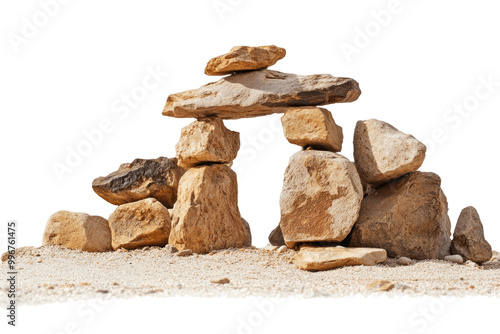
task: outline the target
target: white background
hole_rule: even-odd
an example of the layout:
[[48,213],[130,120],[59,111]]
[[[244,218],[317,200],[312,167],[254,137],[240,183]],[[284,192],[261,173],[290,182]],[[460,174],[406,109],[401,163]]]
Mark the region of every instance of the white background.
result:
[[[480,213],[488,240],[496,250],[500,249],[500,224],[498,214],[498,133],[500,98],[499,5],[494,1],[290,1],[236,0],[176,1],[61,1],[44,9],[42,4],[55,1],[4,1],[0,6],[1,44],[0,80],[2,121],[0,126],[2,190],[0,220],[16,219],[20,224],[18,245],[40,246],[46,219],[57,210],[70,210],[108,217],[115,207],[96,195],[91,188],[92,180],[116,170],[120,164],[138,158],[173,157],[181,128],[193,120],[168,118],[160,115],[169,94],[201,86],[219,78],[204,76],[203,71],[208,59],[226,52],[234,45],[276,45],[286,48],[288,55],[271,69],[300,74],[327,73],[355,78],[363,91],[357,102],[327,106],[344,130],[344,155],[352,160],[352,136],[356,120],[374,118],[386,121],[428,144],[428,154],[421,170],[435,172],[441,176],[443,189],[448,198],[452,228],[463,206],[474,205]],[[280,128],[279,115],[225,122],[226,126],[241,133],[242,149],[234,164],[238,174],[240,211],[252,228],[255,246],[265,246],[269,232],[279,223],[279,199],[284,173],[289,157],[300,148],[285,141]],[[77,150],[87,139],[84,132],[93,132],[105,120],[111,122],[111,130],[87,149],[89,153],[58,178],[53,164],[65,164],[69,150]],[[154,69],[164,72],[155,88],[141,88],[149,73]],[[170,310],[173,322],[195,319],[197,315]],[[233,320],[238,313],[223,300],[214,299],[213,303],[224,309]],[[126,94],[138,97],[129,108],[121,101]],[[31,313],[41,316],[52,309],[47,306]],[[332,322],[336,327],[346,315],[336,314]],[[59,321],[46,331],[62,331]],[[295,327],[291,321],[279,324],[282,329]],[[402,301],[414,309],[418,303],[411,299]],[[489,299],[483,304],[497,307],[499,301]],[[363,312],[358,304],[344,311]],[[314,307],[308,307],[303,316],[315,314]],[[423,332],[409,325],[408,333]],[[267,332],[264,327],[254,328],[255,332]],[[496,84],[484,85],[489,80]],[[101,323],[110,326],[110,320]]]

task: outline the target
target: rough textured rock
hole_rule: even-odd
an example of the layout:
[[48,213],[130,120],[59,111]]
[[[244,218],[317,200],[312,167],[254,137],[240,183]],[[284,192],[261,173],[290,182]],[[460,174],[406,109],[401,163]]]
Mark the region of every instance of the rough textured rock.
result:
[[271,245],[276,246],[280,246],[285,245],[285,243],[280,225],[279,225],[269,234],[268,239]]
[[309,146],[318,149],[328,150],[334,152],[340,152],[342,148],[343,138],[342,128],[335,123],[331,113],[327,109],[314,107],[306,107],[302,108],[289,108],[281,119],[282,124],[285,137],[290,143],[298,145],[304,148]]
[[293,259],[293,263],[300,269],[307,270],[326,270],[346,266],[362,265],[369,266],[384,262],[387,258],[387,254],[384,249],[364,248],[325,247],[301,247],[300,250]]
[[120,205],[148,198],[154,198],[161,202],[165,207],[173,207],[177,197],[177,192],[178,182],[186,170],[178,166],[176,158],[171,159],[163,157],[155,159],[136,159],[131,163],[122,164],[118,170],[104,177],[100,177],[94,180],[92,184],[92,188],[100,197],[113,204]]
[[489,243],[485,239],[483,226],[478,213],[474,207],[470,206],[462,210],[457,222],[453,235],[453,240],[451,244],[451,253],[461,255],[466,260],[470,260],[477,263],[485,262],[491,259],[492,255],[492,249]]
[[341,155],[336,153],[325,151],[308,150],[295,153],[291,158],[285,173],[283,189],[280,198],[281,218],[280,225],[286,245],[291,249],[298,243],[323,241],[340,242],[348,235],[357,218],[363,196],[362,185],[355,167],[350,161]]
[[168,239],[171,228],[171,221],[168,209],[155,199],[150,198],[119,206],[109,217],[109,223],[112,235],[112,245],[115,250],[120,248],[133,249],[145,246],[164,246],[168,243]]
[[446,198],[440,187],[441,183],[439,176],[433,173],[414,172],[396,181],[390,183],[376,190],[376,192],[364,198],[358,219],[346,241],[349,246],[356,247],[376,247],[386,249],[390,257],[405,256],[414,259],[440,259],[449,254],[451,225],[448,215],[448,206]]
[[272,45],[267,46],[254,47],[244,46],[236,46],[231,49],[229,53],[213,58],[209,61],[205,69],[205,75],[224,75],[242,71],[257,70],[266,68],[275,64],[279,60],[285,57],[286,53],[286,49]]
[[417,170],[423,162],[425,157],[426,146],[412,136],[401,132],[389,124],[375,119],[363,121],[358,121],[355,129],[354,138],[354,155],[355,163],[361,178],[368,184],[376,184],[386,182]]
[[222,119],[216,117],[200,118],[182,129],[180,141],[176,144],[176,153],[178,161],[178,165],[184,167],[191,167],[202,164],[209,163],[229,163],[236,158],[240,145],[239,133],[227,129],[224,125]]
[[190,168],[182,178],[179,185],[178,199],[174,207],[172,226],[169,243],[175,246],[178,250],[191,249],[196,253],[207,253],[213,250],[235,247],[242,248],[247,241],[241,217],[237,204],[237,182],[236,175],[227,165],[216,164]]
[[245,219],[241,218],[245,233],[246,241],[244,245],[245,247],[249,247],[252,246],[252,237],[250,228],[249,224]]
[[85,213],[78,213],[66,211],[59,211],[51,215],[47,223],[43,237],[43,246],[50,245],[57,245],[72,249],[77,249],[90,252],[103,252],[112,250],[111,241],[111,233],[107,220],[99,216],[91,216]]
[[253,117],[285,112],[288,107],[313,106],[355,101],[361,93],[358,83],[354,80],[349,78],[339,78],[326,74],[308,75],[304,76],[268,70],[262,70],[235,74],[196,89],[169,95],[162,115],[183,118],[200,118],[215,115],[225,119],[233,119]]

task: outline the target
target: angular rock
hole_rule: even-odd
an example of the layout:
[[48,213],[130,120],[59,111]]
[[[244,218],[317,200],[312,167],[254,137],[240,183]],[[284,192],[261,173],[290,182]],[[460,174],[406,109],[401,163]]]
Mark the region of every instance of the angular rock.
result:
[[301,247],[297,255],[293,258],[293,262],[299,269],[308,270],[326,270],[346,266],[363,265],[370,266],[384,262],[387,258],[387,254],[384,249],[364,248],[325,247]]
[[335,152],[340,152],[342,148],[343,138],[342,128],[335,123],[331,113],[327,109],[314,107],[305,107],[303,108],[289,108],[281,119],[285,137],[290,143],[298,145],[304,148],[311,147],[315,149],[320,149]]
[[172,226],[169,243],[175,246],[178,250],[191,249],[196,253],[207,253],[213,250],[235,247],[240,248],[245,245],[247,239],[239,210],[237,204],[237,182],[236,175],[227,165],[216,164],[212,165],[200,166],[189,169],[182,178],[179,185],[178,199],[174,207]]
[[170,209],[176,201],[178,182],[184,173],[184,168],[177,166],[177,158],[169,159],[164,157],[160,157],[156,159],[136,159],[131,163],[122,164],[118,170],[104,177],[100,177],[95,179],[92,184],[93,190],[101,197],[110,203],[116,205],[120,205],[148,198],[155,198],[165,206]]
[[236,46],[231,49],[229,53],[213,58],[209,61],[205,69],[205,74],[214,76],[230,74],[236,72],[254,70],[264,69],[275,64],[279,60],[285,57],[286,53],[285,49],[272,45],[267,46],[254,47],[244,46]]
[[341,242],[348,235],[357,219],[363,195],[362,185],[354,165],[347,159],[339,154],[327,151],[306,150],[295,153],[291,158],[285,173],[283,189],[280,198],[281,218],[280,225],[286,245],[292,249],[297,243],[314,242]]
[[244,247],[248,247],[252,246],[252,237],[250,228],[249,224],[245,219],[241,218],[245,233],[246,241],[244,245]]
[[280,246],[285,245],[285,243],[280,225],[279,225],[269,234],[268,238],[269,242],[272,246]]
[[412,136],[401,132],[388,123],[373,119],[363,121],[358,121],[356,125],[354,136],[354,155],[355,163],[361,178],[368,184],[377,184],[386,182],[417,170],[423,162],[425,157],[426,146]]
[[358,219],[345,243],[352,247],[375,247],[385,249],[390,257],[403,256],[413,259],[441,259],[449,255],[451,226],[448,214],[448,206],[446,197],[440,187],[441,183],[440,177],[433,173],[413,172],[398,180],[379,188],[373,193],[364,198]]
[[268,70],[261,70],[235,74],[196,89],[169,95],[162,115],[181,118],[201,118],[209,116],[218,116],[224,119],[235,119],[253,117],[285,112],[288,107],[313,106],[355,101],[361,93],[358,83],[354,80],[349,78],[339,78],[326,74],[308,75],[304,76]]
[[59,211],[50,216],[45,229],[42,242],[43,246],[50,245],[56,245],[68,248],[91,252],[104,252],[112,250],[110,229],[107,220],[99,216],[91,216],[85,213],[78,213],[66,211]]
[[176,154],[178,161],[178,165],[182,167],[193,167],[201,164],[210,163],[229,163],[236,158],[240,145],[239,133],[227,129],[224,125],[222,119],[215,117],[208,117],[196,120],[182,129],[180,141],[176,144]]
[[463,209],[459,217],[455,228],[451,245],[451,253],[461,255],[466,261],[469,260],[478,263],[489,261],[492,257],[492,249],[489,243],[485,240],[483,226],[478,213],[474,207],[470,206]]
[[149,198],[143,200],[121,205],[109,216],[109,224],[112,236],[112,245],[115,250],[120,248],[133,249],[145,246],[164,246],[167,244],[171,228],[171,221],[168,209],[155,199]]

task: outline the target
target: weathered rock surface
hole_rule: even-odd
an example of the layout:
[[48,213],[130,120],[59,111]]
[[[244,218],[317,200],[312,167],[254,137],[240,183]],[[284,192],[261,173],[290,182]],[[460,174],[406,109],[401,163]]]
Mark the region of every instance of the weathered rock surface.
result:
[[222,119],[216,117],[200,118],[182,129],[180,141],[176,144],[176,153],[178,161],[178,165],[184,167],[193,167],[197,165],[208,163],[229,163],[236,158],[240,145],[239,133],[227,129],[224,125]]
[[252,237],[250,228],[249,224],[245,219],[241,218],[242,223],[244,228],[245,233],[246,241],[244,245],[245,247],[249,247],[252,246]]
[[268,239],[270,244],[274,246],[280,246],[285,245],[285,243],[280,225],[279,225],[269,234]]
[[331,113],[327,109],[314,107],[306,107],[302,108],[289,108],[281,119],[282,124],[285,137],[290,143],[298,145],[304,148],[309,147],[336,152],[340,152],[342,148],[343,138],[342,128],[335,123]]
[[425,157],[426,146],[412,136],[401,132],[389,124],[375,119],[363,121],[358,121],[355,129],[354,138],[354,155],[355,163],[361,178],[368,184],[376,184],[386,182],[417,170],[423,162]]
[[481,263],[490,260],[492,256],[492,249],[489,243],[485,239],[483,226],[478,213],[474,207],[470,206],[462,210],[457,222],[453,235],[453,239],[451,245],[451,253],[461,255],[466,260],[470,260],[477,263]]
[[451,226],[448,214],[448,206],[446,197],[440,187],[441,183],[440,177],[433,173],[414,172],[398,180],[379,188],[372,194],[365,197],[362,203],[358,219],[346,241],[350,247],[375,247],[385,249],[390,257],[403,256],[413,259],[441,259],[449,255]]
[[120,248],[133,249],[145,246],[164,246],[167,244],[171,228],[171,221],[168,209],[155,199],[150,198],[126,204],[120,206],[109,216],[109,221],[112,237],[112,245],[115,250]]
[[189,169],[182,178],[179,185],[178,199],[174,207],[172,226],[169,243],[175,246],[178,250],[191,249],[196,253],[207,253],[213,250],[235,247],[241,248],[246,244],[247,239],[239,210],[237,204],[237,182],[236,175],[228,166],[219,164],[200,166]]
[[50,216],[45,229],[42,242],[43,246],[50,245],[57,245],[72,249],[77,249],[90,252],[103,252],[112,250],[110,229],[107,220],[99,216],[91,216],[85,213],[78,213],[66,211],[59,211]]
[[177,192],[178,182],[186,170],[178,166],[176,158],[171,159],[163,157],[155,159],[136,159],[131,163],[122,164],[118,170],[104,177],[100,177],[94,180],[92,184],[92,188],[100,197],[113,204],[120,205],[148,198],[154,198],[161,202],[165,207],[173,207],[177,197]]
[[325,247],[311,247],[301,247],[300,250],[293,259],[293,263],[300,269],[307,270],[326,270],[346,266],[362,265],[369,266],[384,262],[387,258],[387,254],[384,249],[364,248]]
[[297,75],[268,70],[261,70],[235,74],[196,89],[169,95],[162,115],[181,118],[201,118],[209,116],[218,116],[224,119],[233,119],[253,117],[285,112],[288,107],[313,106],[355,101],[361,93],[358,83],[354,80],[349,78],[338,78],[327,74],[307,75]]
[[[28,253],[36,248],[32,247],[33,246],[22,246],[24,247],[20,247],[16,248],[12,255],[15,257],[19,256],[25,253]],[[9,259],[9,255],[11,255],[12,254],[8,251],[6,252],[4,252],[1,256],[1,262],[5,262]]]
[[363,195],[362,185],[355,167],[349,160],[339,154],[327,151],[306,150],[295,153],[291,158],[285,173],[283,189],[280,198],[281,218],[280,225],[286,245],[291,249],[298,243],[323,241],[340,242],[348,235],[358,216]]
[[242,71],[257,70],[266,68],[275,64],[279,60],[285,57],[286,53],[286,49],[272,45],[267,46],[254,47],[244,46],[236,46],[231,49],[229,53],[213,58],[209,61],[205,69],[205,75],[224,75]]

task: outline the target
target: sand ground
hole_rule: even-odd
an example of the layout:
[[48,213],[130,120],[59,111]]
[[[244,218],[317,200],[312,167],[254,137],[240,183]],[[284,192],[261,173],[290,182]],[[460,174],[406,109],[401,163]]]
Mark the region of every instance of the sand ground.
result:
[[[346,296],[354,294],[367,294],[446,295],[464,296],[471,295],[484,295],[500,297],[500,260],[487,262],[478,267],[471,267],[438,260],[415,261],[409,266],[399,266],[394,259],[388,259],[385,263],[370,267],[366,266],[345,267],[321,272],[306,272],[298,269],[290,262],[296,252],[289,250],[282,253],[268,249],[235,249],[215,252],[211,254],[180,257],[164,248],[150,247],[135,250],[104,253],[89,253],[52,246],[31,249],[17,256],[16,265],[18,270],[17,299],[19,304],[39,304],[59,301],[109,297],[127,298],[143,295],[167,297],[174,295],[243,297],[248,296],[267,296],[271,297],[297,295],[308,297],[323,296]],[[391,290],[380,292],[366,286],[376,280],[387,280],[395,285]],[[0,304],[7,305],[6,281],[2,279]],[[229,284],[217,284],[210,281],[228,278]],[[2,262],[3,273],[7,272],[7,262]]]

